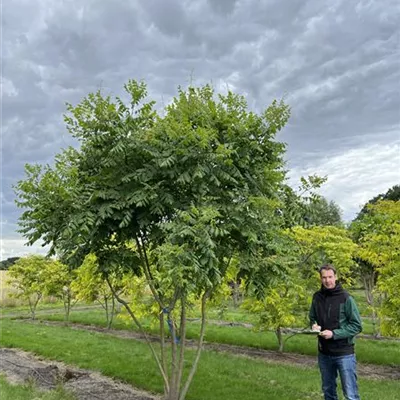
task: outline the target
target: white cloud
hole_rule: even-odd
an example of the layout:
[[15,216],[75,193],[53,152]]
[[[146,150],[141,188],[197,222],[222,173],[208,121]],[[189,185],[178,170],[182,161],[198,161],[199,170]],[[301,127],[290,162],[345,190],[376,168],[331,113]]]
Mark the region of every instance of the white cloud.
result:
[[303,167],[297,167],[292,169],[289,174],[290,183],[296,187],[300,177],[315,174],[328,177],[327,183],[321,188],[320,193],[330,200],[334,200],[342,209],[344,219],[348,221],[354,218],[356,214],[365,203],[373,197],[381,193],[385,193],[390,187],[400,183],[400,140],[386,145],[374,144],[350,150],[343,153],[320,159],[314,163],[310,162]]
[[14,97],[18,95],[18,91],[11,80],[1,77],[1,94],[5,96]]
[[25,256],[31,254],[40,254],[45,255],[48,251],[50,247],[43,247],[38,244],[31,246],[25,246],[26,240],[20,239],[12,239],[2,238],[0,241],[0,247],[1,261],[6,259],[10,257],[20,257]]

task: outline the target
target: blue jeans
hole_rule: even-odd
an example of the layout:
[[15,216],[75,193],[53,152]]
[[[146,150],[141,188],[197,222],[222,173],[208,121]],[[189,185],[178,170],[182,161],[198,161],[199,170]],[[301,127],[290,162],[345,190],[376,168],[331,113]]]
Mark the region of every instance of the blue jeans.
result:
[[344,396],[346,400],[360,400],[358,392],[355,355],[353,354],[341,356],[330,356],[319,353],[318,358],[318,362],[321,374],[322,382],[322,388],[325,400],[338,400],[337,391],[337,376],[339,372]]

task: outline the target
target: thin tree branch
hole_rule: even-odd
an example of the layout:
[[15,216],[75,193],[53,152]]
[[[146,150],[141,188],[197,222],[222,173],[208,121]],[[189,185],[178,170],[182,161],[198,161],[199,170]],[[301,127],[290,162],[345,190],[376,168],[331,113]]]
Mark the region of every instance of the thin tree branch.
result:
[[151,275],[149,266],[146,262],[146,258],[144,256],[142,246],[144,246],[143,242],[142,244],[141,244],[137,236],[138,235],[135,235],[135,239],[138,249],[144,272],[151,291],[155,299],[159,305],[161,309],[165,308],[163,303],[160,298],[154,286],[154,284]]
[[211,289],[205,292],[202,297],[201,306],[201,324],[200,335],[197,349],[195,359],[190,370],[189,375],[183,388],[180,394],[179,400],[185,400],[186,395],[193,378],[197,369],[198,364],[200,357],[202,349],[204,338],[206,319],[206,303],[209,296],[211,292]]
[[120,303],[124,306],[135,323],[144,337],[149,347],[157,364],[163,379],[164,385],[169,392],[169,386],[168,379],[157,355],[152,344],[143,327],[132,311],[127,302],[120,298],[116,291],[114,289],[110,282],[108,277],[106,275],[106,281],[110,288],[114,296],[117,300]]
[[184,366],[185,343],[186,339],[186,299],[182,297],[181,302],[181,307],[180,330],[180,345],[179,362],[178,369],[177,384],[177,388],[180,389],[181,385],[182,377]]

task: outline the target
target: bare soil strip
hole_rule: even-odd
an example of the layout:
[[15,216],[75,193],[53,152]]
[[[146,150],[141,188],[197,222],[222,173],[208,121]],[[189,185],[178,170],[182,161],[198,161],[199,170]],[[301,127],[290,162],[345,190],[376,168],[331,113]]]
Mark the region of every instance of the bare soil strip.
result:
[[65,388],[73,393],[78,400],[160,400],[160,397],[138,390],[129,385],[121,383],[95,372],[68,366],[62,363],[54,361],[46,361],[21,350],[0,348],[0,372],[4,374],[11,383],[21,384],[33,381],[39,388],[46,390],[55,389],[60,382]]
[[[276,351],[253,348],[249,347],[215,343],[204,343],[203,348],[207,350],[211,350],[219,352],[223,352],[247,357],[260,359],[266,362],[288,364],[298,366],[305,368],[317,368],[317,361],[315,356],[304,355],[293,353],[280,353]],[[400,380],[400,366],[381,365],[358,363],[357,370],[359,376],[370,379],[379,379]],[[143,335],[139,333],[125,330],[108,329],[96,326],[79,324],[70,324],[69,326],[74,329],[93,331],[102,333],[117,337],[144,341]],[[63,325],[60,322],[46,321],[39,322],[49,325]],[[187,340],[187,344],[190,348],[196,346],[196,341],[192,340]],[[158,342],[159,338],[156,336],[149,336],[152,341]],[[36,321],[28,321],[34,323]]]

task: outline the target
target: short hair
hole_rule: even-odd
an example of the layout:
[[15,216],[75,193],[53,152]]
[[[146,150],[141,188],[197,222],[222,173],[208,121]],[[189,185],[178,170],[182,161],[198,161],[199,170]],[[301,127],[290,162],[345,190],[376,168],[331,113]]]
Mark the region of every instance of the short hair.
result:
[[321,276],[322,271],[325,270],[332,270],[336,276],[336,271],[335,267],[331,264],[324,264],[326,265],[322,265],[319,269],[319,273]]

